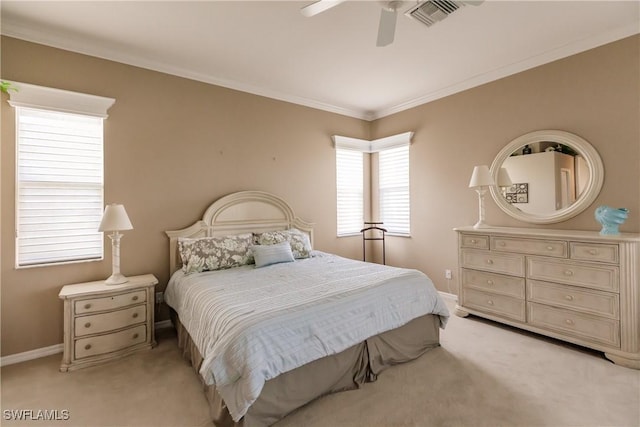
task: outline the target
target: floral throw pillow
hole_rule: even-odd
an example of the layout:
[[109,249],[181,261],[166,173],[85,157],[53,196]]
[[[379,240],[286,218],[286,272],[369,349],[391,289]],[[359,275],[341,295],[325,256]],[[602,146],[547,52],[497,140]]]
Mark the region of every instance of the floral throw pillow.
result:
[[197,272],[210,271],[229,268],[253,263],[253,256],[250,248],[253,243],[253,236],[250,232],[245,234],[216,237],[210,237],[193,239],[183,238],[178,239],[178,248],[182,261],[182,269],[185,274],[189,274]]
[[290,243],[293,255],[297,259],[308,258],[312,249],[308,234],[294,228],[294,229],[266,232],[258,234],[256,240],[258,245],[270,245],[285,242],[285,241]]

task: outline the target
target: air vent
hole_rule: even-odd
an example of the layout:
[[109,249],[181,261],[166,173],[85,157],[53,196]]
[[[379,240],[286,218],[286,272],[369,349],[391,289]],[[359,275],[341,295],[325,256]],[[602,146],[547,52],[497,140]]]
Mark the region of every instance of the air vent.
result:
[[405,12],[406,15],[415,19],[421,22],[427,26],[431,26],[437,22],[442,20],[455,11],[464,5],[464,3],[458,1],[444,0],[429,0],[418,4]]

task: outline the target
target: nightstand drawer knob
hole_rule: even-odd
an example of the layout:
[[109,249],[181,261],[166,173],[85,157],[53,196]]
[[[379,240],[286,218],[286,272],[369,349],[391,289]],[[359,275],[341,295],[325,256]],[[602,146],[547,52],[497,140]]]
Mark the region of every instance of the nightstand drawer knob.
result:
[[473,244],[477,243],[477,240],[476,239],[472,239],[469,241]]
[[573,301],[573,299],[574,299],[572,295],[566,295],[565,298],[567,301]]
[[555,248],[553,246],[547,246],[547,250],[551,251]]
[[491,286],[495,283],[491,280],[487,280],[487,284],[490,286]]
[[91,308],[91,304],[89,303],[85,304],[84,307],[85,309],[89,309]]
[[598,251],[596,249],[592,249],[588,251],[589,253],[589,254],[593,255],[597,255],[598,253]]
[[574,325],[574,322],[570,319],[566,319],[565,322],[566,324],[572,326],[570,325]]
[[91,347],[91,344],[86,344],[84,348],[86,349],[84,350],[88,350],[91,349],[92,345]]
[[491,300],[489,300],[488,299],[487,304],[493,306],[494,304],[495,303]]
[[486,264],[491,265],[494,263],[492,259],[487,259],[486,262]]
[[563,273],[567,276],[573,276],[573,271],[569,270],[567,270]]
[[138,333],[134,333],[132,337],[132,339],[136,339],[140,336],[139,335]]
[[89,328],[91,327],[91,323],[89,322],[88,322],[84,324],[85,328]]
[[499,244],[499,246],[504,247],[506,246],[506,243],[504,241],[500,241]]
[[136,295],[132,297],[133,302],[134,301],[137,301],[139,297]]
[[138,313],[133,313],[132,317],[135,318],[139,317],[138,316]]

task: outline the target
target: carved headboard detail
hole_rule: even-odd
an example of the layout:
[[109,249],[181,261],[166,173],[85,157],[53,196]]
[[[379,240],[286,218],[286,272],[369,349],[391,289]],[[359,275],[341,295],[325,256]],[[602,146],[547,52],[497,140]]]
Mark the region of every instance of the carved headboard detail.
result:
[[254,232],[258,233],[262,232],[295,228],[308,233],[313,246],[313,224],[296,217],[290,205],[279,197],[269,193],[260,191],[243,191],[226,195],[212,203],[205,212],[202,219],[190,226],[180,230],[166,231],[169,241],[169,258],[170,275],[180,268],[182,264],[177,248],[178,237],[184,237],[192,238],[220,236]]

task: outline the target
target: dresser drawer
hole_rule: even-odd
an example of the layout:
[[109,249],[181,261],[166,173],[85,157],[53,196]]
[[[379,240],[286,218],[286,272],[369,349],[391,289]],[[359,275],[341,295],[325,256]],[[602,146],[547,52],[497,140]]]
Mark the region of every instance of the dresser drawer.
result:
[[570,336],[593,342],[616,347],[620,347],[620,329],[619,322],[615,320],[574,312],[570,310],[560,309],[530,302],[527,303],[528,321],[532,325],[546,329],[564,333]]
[[474,308],[481,311],[503,317],[523,322],[525,321],[525,303],[524,299],[519,299],[506,296],[479,291],[473,289],[463,288],[462,293],[462,306],[470,308]]
[[75,317],[75,336],[83,336],[107,331],[120,329],[132,325],[146,322],[146,305],[135,306],[113,312]]
[[75,301],[74,304],[75,313],[80,314],[89,313],[112,309],[141,303],[146,301],[146,291],[142,290],[138,290],[136,291],[124,293],[115,295],[96,298],[80,300]]
[[464,249],[461,252],[461,261],[462,267],[512,275],[522,277],[524,277],[525,271],[525,256],[514,254],[497,253],[486,251],[479,251]]
[[464,248],[485,249],[489,249],[489,236],[483,235],[460,234],[460,246]]
[[586,243],[570,242],[570,258],[575,260],[590,261],[613,263],[617,264],[619,262],[618,245],[612,244]]
[[619,275],[618,268],[613,266],[576,263],[563,262],[542,258],[528,257],[527,275],[528,278],[551,282],[557,282],[565,284],[574,285],[615,292],[619,290]]
[[511,296],[517,298],[524,299],[525,295],[525,279],[523,278],[492,273],[475,270],[462,269],[462,286],[504,295]]
[[527,301],[552,305],[558,307],[562,307],[609,318],[619,320],[619,295],[614,293],[600,291],[532,280],[527,280]]
[[146,325],[143,324],[129,329],[109,334],[83,338],[76,340],[75,345],[75,358],[78,359],[117,351],[140,344],[145,343],[146,339]]
[[564,258],[568,258],[568,249],[566,241],[547,240],[515,238],[499,237],[491,237],[491,249],[496,251],[509,252],[516,252],[526,254],[539,255]]

